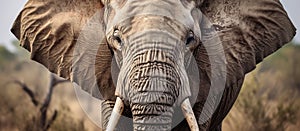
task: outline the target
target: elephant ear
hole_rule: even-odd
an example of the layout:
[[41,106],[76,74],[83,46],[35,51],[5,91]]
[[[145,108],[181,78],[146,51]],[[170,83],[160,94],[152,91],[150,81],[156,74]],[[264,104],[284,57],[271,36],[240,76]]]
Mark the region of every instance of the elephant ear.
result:
[[[207,116],[207,119],[200,121],[205,122],[216,108],[215,115],[212,119],[217,120],[217,124],[224,118],[229,111],[237,97],[243,82],[245,74],[254,69],[259,62],[272,53],[291,40],[295,34],[295,29],[279,0],[197,0],[196,2],[203,15],[201,25],[202,37],[201,39],[204,46],[199,46],[196,50],[195,56],[200,70],[200,75],[207,74],[206,76],[202,76],[204,79],[200,87],[204,91],[209,90],[210,92],[207,99],[210,103],[208,104],[210,108],[203,108],[203,114]],[[208,89],[209,86],[213,88]],[[206,118],[201,116],[199,118]],[[200,99],[202,94],[199,95]]]
[[205,17],[207,17],[211,24],[204,27],[204,30],[214,29],[219,38],[222,43],[224,50],[226,59],[228,64],[227,69],[231,75],[241,77],[255,68],[256,64],[262,61],[266,57],[277,50],[292,39],[296,32],[296,30],[284,9],[279,0],[229,0],[231,1],[223,0],[200,0],[200,9]]
[[[31,53],[31,59],[36,61],[48,68],[51,72],[55,73],[59,76],[70,80],[76,83],[87,92],[100,99],[108,99],[113,98],[114,90],[112,84],[110,68],[111,64],[112,56],[111,52],[106,43],[105,38],[103,25],[103,14],[100,12],[104,5],[98,0],[29,0],[15,21],[11,30],[16,37],[20,40],[20,44]],[[102,93],[107,95],[100,94],[99,90],[102,90]]]

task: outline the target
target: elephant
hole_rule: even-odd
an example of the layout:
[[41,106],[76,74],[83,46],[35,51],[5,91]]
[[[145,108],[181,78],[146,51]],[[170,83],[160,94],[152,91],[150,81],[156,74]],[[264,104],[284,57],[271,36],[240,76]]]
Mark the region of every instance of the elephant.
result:
[[[103,125],[103,130],[126,129],[120,128],[119,121],[121,116],[125,116],[132,120],[127,126],[134,130],[221,130],[222,121],[228,113],[236,100],[244,80],[246,74],[254,69],[258,63],[287,43],[294,37],[296,30],[279,0],[233,0],[229,1],[221,0],[29,0],[16,19],[11,30],[14,35],[20,40],[20,45],[31,53],[31,59],[43,65],[52,72],[79,85],[86,92],[102,101],[101,117]],[[175,124],[178,112],[185,118]]]

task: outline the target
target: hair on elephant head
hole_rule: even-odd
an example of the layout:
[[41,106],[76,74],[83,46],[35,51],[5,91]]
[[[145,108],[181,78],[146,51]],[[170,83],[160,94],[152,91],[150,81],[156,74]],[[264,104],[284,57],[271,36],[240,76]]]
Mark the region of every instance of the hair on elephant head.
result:
[[[86,1],[77,0],[29,0],[13,25],[12,31],[20,41],[22,46],[31,52],[31,58],[47,67],[50,71],[76,83],[83,89],[95,97],[103,100],[116,101],[109,120],[104,124],[107,130],[115,130],[121,113],[132,116],[134,130],[189,130],[217,130],[236,99],[244,79],[245,74],[254,69],[256,64],[291,40],[295,34],[295,29],[287,14],[278,0],[233,0],[229,1],[217,0],[93,0]],[[181,108],[185,119],[180,124],[172,126],[176,106]]]

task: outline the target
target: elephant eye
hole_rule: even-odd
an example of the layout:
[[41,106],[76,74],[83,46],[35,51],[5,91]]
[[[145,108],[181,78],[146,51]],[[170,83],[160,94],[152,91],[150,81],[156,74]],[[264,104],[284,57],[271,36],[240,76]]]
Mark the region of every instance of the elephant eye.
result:
[[188,45],[194,41],[195,39],[195,37],[193,31],[189,31],[189,33],[186,41],[186,45]]
[[115,29],[113,35],[113,39],[120,44],[122,43],[122,41],[120,37],[120,31],[117,29]]

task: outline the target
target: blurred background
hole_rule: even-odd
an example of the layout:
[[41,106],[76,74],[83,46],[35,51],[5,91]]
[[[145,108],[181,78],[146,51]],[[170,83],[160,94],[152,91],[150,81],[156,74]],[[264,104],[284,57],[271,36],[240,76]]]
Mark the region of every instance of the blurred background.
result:
[[[51,80],[50,73],[42,66],[36,62],[30,61],[29,54],[27,51],[19,47],[18,42],[10,32],[10,29],[14,20],[27,0],[12,0],[10,1],[2,1],[0,5],[0,101],[0,131],[13,130],[36,130],[41,125],[46,128],[52,130],[66,131],[99,130],[99,128],[91,116],[87,117],[86,110],[83,110],[77,100],[72,84],[67,82],[59,83],[55,86],[50,86]],[[263,62],[259,64],[255,70],[247,75],[239,97],[231,111],[226,118],[223,124],[223,130],[228,131],[251,131],[255,130],[260,131],[294,131],[300,129],[300,68],[300,34],[298,33],[292,42],[288,44],[272,55],[266,58]],[[300,29],[300,17],[298,16],[300,0],[281,0],[296,28]],[[49,96],[52,96],[49,102],[47,106],[47,100],[49,100]],[[53,92],[50,91],[53,87]]]

